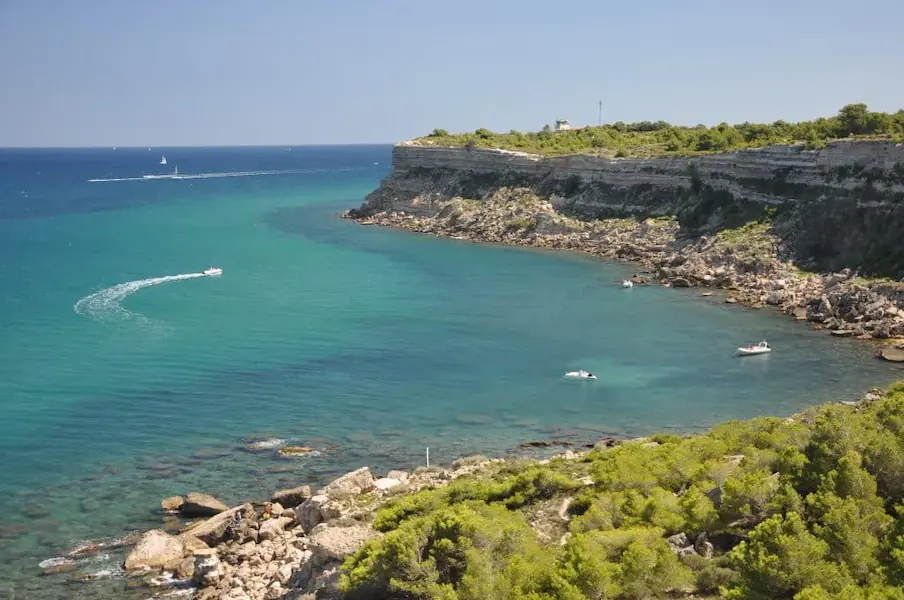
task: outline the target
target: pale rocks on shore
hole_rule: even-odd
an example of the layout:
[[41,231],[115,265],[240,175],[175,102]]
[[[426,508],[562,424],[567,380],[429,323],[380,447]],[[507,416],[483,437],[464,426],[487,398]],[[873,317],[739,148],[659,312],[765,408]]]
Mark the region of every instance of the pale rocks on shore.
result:
[[[862,281],[850,270],[826,275],[804,274],[789,261],[780,259],[781,240],[764,224],[742,230],[728,230],[712,236],[684,237],[675,219],[629,219],[579,220],[559,214],[550,202],[537,197],[532,190],[517,188],[500,188],[481,201],[458,198],[443,202],[434,202],[428,191],[410,201],[411,212],[394,211],[370,212],[346,211],[342,216],[362,223],[387,226],[435,235],[485,242],[579,251],[606,258],[639,262],[661,284],[676,288],[700,287],[724,289],[732,293],[726,301],[759,308],[769,306],[839,335],[867,339],[904,338],[904,285]],[[631,279],[633,283],[646,282],[647,278],[641,275]]]
[[[143,534],[123,565],[130,572],[160,573],[154,581],[189,580],[197,589],[195,599],[265,600],[339,597],[338,584],[342,561],[369,540],[381,536],[371,526],[375,510],[404,485],[404,492],[445,485],[457,478],[505,461],[473,457],[454,463],[451,469],[419,469],[412,474],[402,471],[391,471],[384,477],[374,478],[369,468],[363,467],[335,479],[314,493],[305,485],[274,492],[271,497],[271,518],[263,518],[262,512],[249,503],[233,507],[185,528],[176,536],[156,529]],[[170,497],[163,505],[174,506],[178,503]]]
[[210,495],[197,492],[190,492],[186,496],[179,509],[180,514],[185,517],[193,518],[198,517],[208,517],[213,516],[229,509],[229,507],[217,499]]

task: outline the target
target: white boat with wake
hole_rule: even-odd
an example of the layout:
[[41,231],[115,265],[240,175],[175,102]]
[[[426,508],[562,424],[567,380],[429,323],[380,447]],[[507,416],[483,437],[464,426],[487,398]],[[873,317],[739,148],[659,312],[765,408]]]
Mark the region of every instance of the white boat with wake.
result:
[[149,175],[143,175],[142,178],[145,179],[182,179],[182,176],[179,175],[178,166],[175,166],[173,174]]
[[201,273],[206,276],[217,276],[222,275],[223,271],[221,268],[209,267]]
[[739,347],[737,350],[737,355],[742,356],[757,355],[772,352],[771,348],[765,340],[763,340],[757,344],[744,347]]
[[590,372],[582,369],[581,370],[570,372],[565,372],[564,378],[571,379],[597,380],[597,376]]

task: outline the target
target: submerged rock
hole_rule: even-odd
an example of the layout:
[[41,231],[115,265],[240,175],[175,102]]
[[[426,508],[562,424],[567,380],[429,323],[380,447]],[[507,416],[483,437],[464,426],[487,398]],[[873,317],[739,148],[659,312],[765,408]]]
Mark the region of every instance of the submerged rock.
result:
[[878,352],[878,356],[883,359],[888,361],[895,362],[904,362],[904,349],[892,348],[884,348]]
[[285,457],[289,457],[304,456],[312,453],[314,450],[313,448],[305,446],[286,446],[278,450],[278,455]]

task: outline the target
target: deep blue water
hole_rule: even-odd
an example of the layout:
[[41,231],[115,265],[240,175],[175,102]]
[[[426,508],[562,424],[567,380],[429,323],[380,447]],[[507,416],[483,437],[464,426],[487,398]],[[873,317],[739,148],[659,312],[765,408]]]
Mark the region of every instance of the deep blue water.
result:
[[[852,397],[895,378],[894,367],[872,359],[870,346],[824,336],[788,319],[719,303],[694,291],[651,287],[622,290],[618,284],[633,267],[566,254],[478,245],[362,226],[336,218],[339,210],[356,205],[389,173],[389,146],[291,148],[0,150],[0,580],[9,597],[99,597],[96,585],[65,585],[66,576],[40,577],[38,564],[87,539],[107,539],[162,523],[154,511],[162,497],[202,489],[230,502],[265,497],[278,488],[321,479],[366,464],[377,470],[418,465],[428,445],[434,462],[449,461],[463,453],[504,453],[526,440],[562,437],[583,441],[607,435],[640,435],[659,430],[694,431],[729,418],[792,413],[810,404]],[[318,448],[319,456],[285,462],[271,452],[249,453],[244,444],[267,436]],[[737,360],[734,348],[766,337],[777,350],[771,355]],[[113,570],[122,557],[112,551],[108,558],[78,566],[81,571]],[[563,381],[564,370],[587,368],[600,375],[597,382]],[[225,269],[221,278],[194,275],[210,264]],[[171,172],[176,165],[183,179],[141,179]],[[105,592],[125,597],[115,582]]]

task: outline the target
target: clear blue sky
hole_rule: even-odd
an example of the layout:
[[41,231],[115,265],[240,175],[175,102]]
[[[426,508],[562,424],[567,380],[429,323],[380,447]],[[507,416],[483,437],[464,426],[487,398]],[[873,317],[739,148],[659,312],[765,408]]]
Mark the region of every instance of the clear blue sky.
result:
[[479,128],[536,130],[560,116],[576,124],[596,123],[598,99],[604,101],[604,121],[665,120],[682,124],[803,119],[833,114],[846,102],[865,101],[875,110],[895,111],[904,104],[904,0],[627,0],[620,2],[597,0],[0,0],[0,146],[307,144],[399,141],[442,127],[457,131]]

